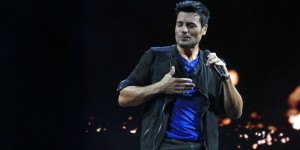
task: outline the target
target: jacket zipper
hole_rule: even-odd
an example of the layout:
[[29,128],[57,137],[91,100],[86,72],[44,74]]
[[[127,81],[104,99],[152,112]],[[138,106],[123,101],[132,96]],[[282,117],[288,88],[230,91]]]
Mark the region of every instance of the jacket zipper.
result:
[[[161,120],[159,128],[157,134],[156,133],[154,143],[153,150],[154,150],[156,146],[156,143],[157,137],[160,131],[161,131],[163,119],[163,113],[166,103],[166,99],[165,97],[164,102],[161,113]],[[170,61],[170,70],[172,67],[173,62],[174,64],[173,60],[173,56],[171,56]],[[148,128],[147,131],[145,133],[149,130]]]
[[143,135],[145,136],[149,131],[153,123],[153,120],[152,120],[148,128],[144,133]]
[[164,104],[162,108],[161,115],[161,120],[160,124],[159,129],[155,137],[153,149],[154,150],[156,146],[156,143],[157,137],[160,131],[161,131],[163,119],[163,113],[166,103],[166,97],[164,100]]
[[[171,56],[169,63],[170,70],[172,68],[173,56]],[[154,121],[152,121],[148,129],[144,132],[144,136],[149,132],[151,125],[153,122]],[[161,127],[161,123],[162,124],[161,122],[157,135],[156,133],[155,139],[156,141],[156,138],[158,135],[160,131]],[[163,113],[165,105],[166,105],[166,99],[165,97],[164,104],[162,110],[162,112]],[[162,116],[162,115],[161,113],[161,118]]]

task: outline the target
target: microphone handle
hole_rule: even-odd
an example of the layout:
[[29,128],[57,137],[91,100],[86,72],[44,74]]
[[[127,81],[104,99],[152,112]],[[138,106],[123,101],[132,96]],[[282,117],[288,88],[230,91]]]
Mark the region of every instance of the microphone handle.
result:
[[213,65],[214,70],[216,71],[221,78],[224,77],[225,77],[225,75],[221,68],[219,66],[215,65]]

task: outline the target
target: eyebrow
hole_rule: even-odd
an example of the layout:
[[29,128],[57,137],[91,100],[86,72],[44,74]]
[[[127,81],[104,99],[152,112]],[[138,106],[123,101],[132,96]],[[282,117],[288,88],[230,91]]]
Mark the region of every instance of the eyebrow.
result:
[[[196,22],[190,21],[186,21],[186,23],[198,24]],[[183,21],[176,21],[176,23],[183,23]]]

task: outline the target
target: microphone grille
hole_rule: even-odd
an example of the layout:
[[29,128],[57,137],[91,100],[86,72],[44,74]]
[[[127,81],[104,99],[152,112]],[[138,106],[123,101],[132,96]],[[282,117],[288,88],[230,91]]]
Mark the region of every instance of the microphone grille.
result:
[[211,52],[208,50],[204,50],[204,55],[207,57]]

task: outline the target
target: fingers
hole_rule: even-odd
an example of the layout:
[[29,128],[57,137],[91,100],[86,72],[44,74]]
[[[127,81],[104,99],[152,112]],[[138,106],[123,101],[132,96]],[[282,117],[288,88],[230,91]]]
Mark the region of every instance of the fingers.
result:
[[213,64],[217,62],[218,60],[218,56],[217,58],[216,53],[210,53],[207,57],[207,64]]
[[[174,81],[177,82],[181,83],[192,82],[192,80],[188,78],[174,78]],[[176,67],[172,66],[170,72],[168,74],[172,77],[175,73],[175,68]]]
[[169,84],[169,83],[173,84],[180,83],[192,82],[192,80],[188,78],[178,78],[172,77],[175,73],[175,68],[173,65],[169,73],[165,74],[165,75],[161,81],[162,82],[165,84]]
[[190,90],[194,89],[195,85],[193,84],[180,84],[182,85],[177,85],[175,88],[175,90],[182,91],[186,90]]
[[180,83],[187,83],[192,82],[192,79],[186,78],[174,78],[174,81]]
[[207,58],[207,64],[205,65],[210,66],[213,64],[219,65],[223,65],[225,63],[219,59],[216,55],[216,53],[211,53],[207,56],[208,60]]
[[190,90],[194,89],[195,85],[196,84],[192,83],[192,79],[186,78],[178,78],[172,77],[175,73],[175,68],[176,67],[172,66],[170,72],[166,74],[162,80],[160,82],[162,86],[163,92],[167,94],[188,94]]
[[191,94],[195,93],[195,90],[193,89],[187,89],[183,90],[177,90],[176,89],[175,94]]
[[193,83],[178,83],[174,85],[173,90],[176,91],[177,95],[179,91],[180,92],[189,92],[185,90],[193,90],[195,86],[195,84]]
[[174,94],[189,94],[191,92],[187,91],[175,91]]
[[176,67],[172,66],[170,71],[169,74],[171,76],[173,76],[175,72],[175,68]]

